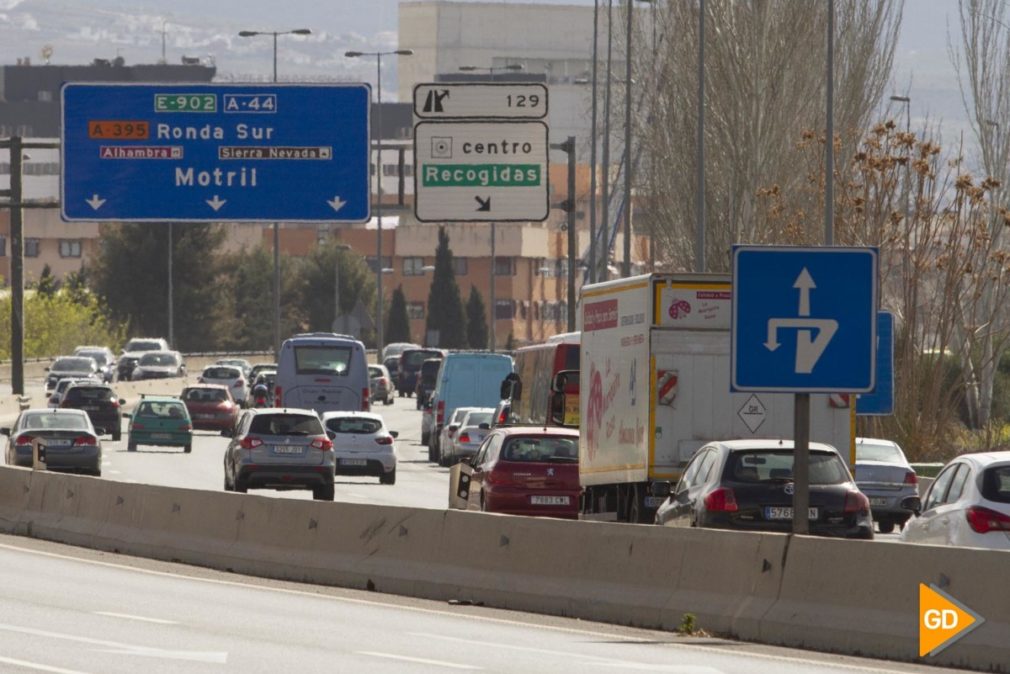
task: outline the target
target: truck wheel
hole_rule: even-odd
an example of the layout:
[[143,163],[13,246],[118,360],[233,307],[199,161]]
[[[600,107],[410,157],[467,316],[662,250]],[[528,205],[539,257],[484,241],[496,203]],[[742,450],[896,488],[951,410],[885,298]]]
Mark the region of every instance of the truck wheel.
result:
[[112,433],[112,441],[117,442],[121,440],[121,430],[119,429],[114,429]]
[[895,526],[895,522],[888,520],[883,520],[878,522],[879,530],[881,534],[889,534],[893,533]]

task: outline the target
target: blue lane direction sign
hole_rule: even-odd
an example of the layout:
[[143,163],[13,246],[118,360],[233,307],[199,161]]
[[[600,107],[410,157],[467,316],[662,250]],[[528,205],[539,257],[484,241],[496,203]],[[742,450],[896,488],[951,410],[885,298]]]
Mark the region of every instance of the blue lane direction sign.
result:
[[247,84],[113,84],[67,83],[62,88],[61,185],[61,216],[68,221],[176,221],[209,222],[240,221],[361,222],[370,218],[369,108],[371,93],[368,84],[333,85]]
[[856,411],[858,415],[893,415],[894,401],[894,314],[887,311],[879,311],[877,318],[877,336],[875,389],[870,393],[858,395]]
[[875,248],[746,246],[733,246],[732,389],[737,391],[856,393],[873,391],[875,370],[878,258]]

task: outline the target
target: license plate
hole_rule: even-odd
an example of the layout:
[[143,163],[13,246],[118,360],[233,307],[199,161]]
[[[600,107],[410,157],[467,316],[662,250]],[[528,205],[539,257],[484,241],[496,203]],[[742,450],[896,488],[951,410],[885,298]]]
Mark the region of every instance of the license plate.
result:
[[298,455],[303,454],[305,448],[298,446],[274,446],[273,449],[274,453],[280,454],[293,455],[297,454]]
[[874,498],[870,498],[869,501],[871,506],[886,506],[888,503],[888,498],[876,497]]
[[536,505],[566,506],[570,504],[570,496],[545,496],[535,495],[531,497],[531,504]]
[[47,447],[69,447],[73,442],[69,439],[49,439],[42,442]]
[[215,418],[215,414],[195,414],[194,417],[196,419],[211,419]]
[[92,406],[82,406],[83,411],[99,411],[101,407],[90,405]]
[[[793,507],[765,507],[765,518],[768,520],[792,520],[794,512]],[[818,509],[814,507],[808,508],[808,520],[816,520],[818,517]]]
[[353,466],[367,466],[367,459],[361,459],[351,458],[349,459],[340,459],[340,465]]
[[168,440],[172,438],[172,434],[168,433],[152,433],[150,438],[157,440]]

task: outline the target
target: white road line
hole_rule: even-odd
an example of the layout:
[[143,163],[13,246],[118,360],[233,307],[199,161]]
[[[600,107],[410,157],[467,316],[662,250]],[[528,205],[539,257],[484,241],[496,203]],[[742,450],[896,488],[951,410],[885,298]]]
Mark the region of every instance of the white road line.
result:
[[169,620],[151,618],[127,614],[112,612],[96,611],[92,614],[97,615],[151,623],[157,624],[174,625],[178,624],[178,622]]
[[111,475],[118,475],[122,474],[122,472],[117,470],[110,470],[107,472]]
[[478,670],[483,668],[477,666],[453,663],[443,661],[428,659],[404,656],[394,654],[368,651],[356,651],[355,653],[359,655],[403,661],[455,669],[470,670]]
[[[180,573],[161,571],[32,549],[0,543],[0,549],[122,570],[153,576],[185,580],[248,590],[255,590],[353,604],[401,610],[416,613],[458,618],[463,617],[468,621],[512,626],[632,642],[641,641],[641,636],[630,636],[602,630],[594,630],[542,624],[534,622],[471,614],[462,614],[457,610],[443,610],[404,605],[388,602],[352,598],[294,589],[244,583],[219,579],[205,578]],[[674,642],[660,645],[669,648],[682,648],[704,652],[716,652],[737,657],[747,657],[877,674],[908,674],[908,670],[877,667],[782,655],[746,650],[746,642],[734,642],[732,647],[725,647]],[[658,632],[662,631],[639,628],[645,631]]]
[[[481,640],[479,646],[517,651],[550,655],[588,660],[601,661],[597,664],[615,664],[623,662],[617,659],[590,655],[582,653],[570,652],[522,646],[511,644]],[[431,633],[415,632],[408,632],[409,635],[423,638],[462,643],[473,645],[475,640]]]
[[11,658],[0,656],[0,663],[12,665],[18,667],[54,674],[86,674],[79,670],[73,670],[57,667]]

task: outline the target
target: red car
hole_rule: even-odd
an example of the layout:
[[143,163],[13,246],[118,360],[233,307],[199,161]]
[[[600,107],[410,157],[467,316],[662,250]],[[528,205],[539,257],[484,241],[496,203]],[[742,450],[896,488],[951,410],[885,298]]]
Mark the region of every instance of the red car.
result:
[[234,428],[239,412],[239,407],[233,399],[228,388],[222,385],[210,384],[201,384],[188,387],[183,390],[181,396],[192,420],[193,430],[206,430],[221,431]]
[[519,515],[546,516],[570,519],[578,519],[581,488],[579,484],[579,433],[577,429],[536,426],[496,427],[486,438],[464,471],[458,495],[467,501],[466,509]]

